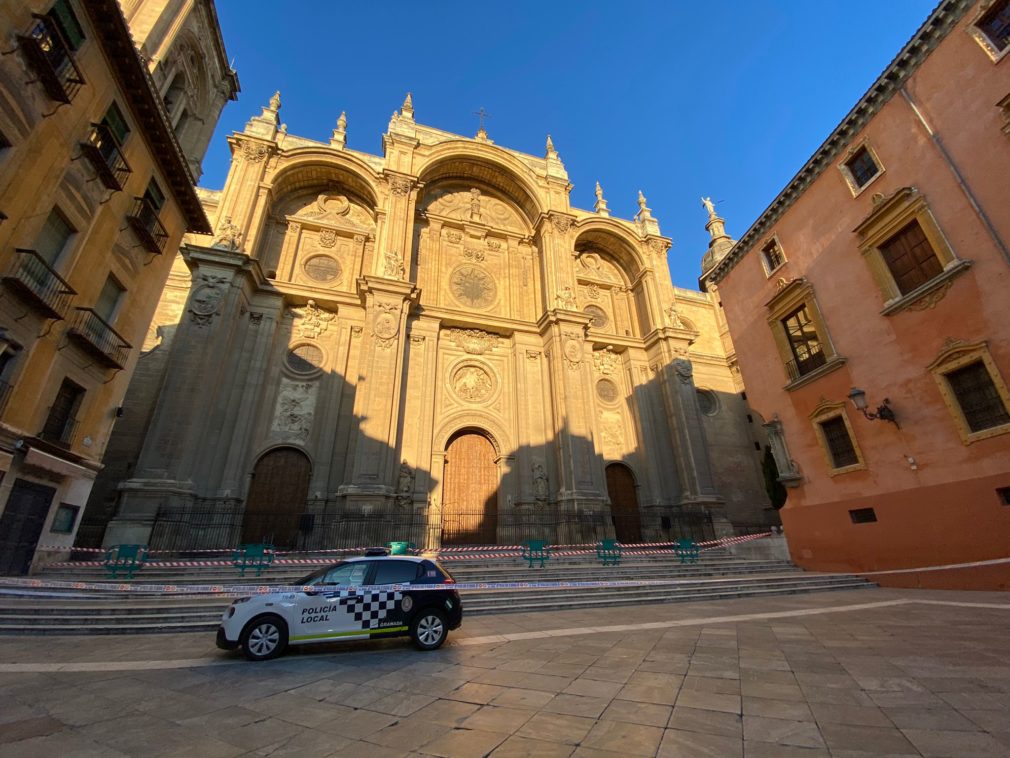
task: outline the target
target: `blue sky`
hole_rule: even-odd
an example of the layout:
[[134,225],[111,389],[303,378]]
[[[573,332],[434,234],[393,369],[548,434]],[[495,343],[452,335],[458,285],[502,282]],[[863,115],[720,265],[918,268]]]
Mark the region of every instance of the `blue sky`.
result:
[[278,14],[273,0],[216,0],[226,46],[242,81],[239,101],[227,104],[204,163],[203,187],[223,187],[230,157],[224,135],[240,129],[277,88],[283,99],[281,117],[292,134],[326,140],[341,110],[348,111],[348,147],[378,154],[388,120],[408,90],[413,92],[416,121],[471,137],[477,130],[476,109],[487,108],[489,137],[502,146],[542,156],[546,134],[550,133],[571,177],[573,206],[592,209],[594,182],[600,181],[613,214],[628,219],[636,210],[637,190],[643,190],[664,234],[673,238],[669,264],[676,285],[696,288],[700,259],[708,242],[700,196],[712,196],[733,237],[744,232],[832,130],[933,9],[936,0],[711,0],[707,2],[504,2],[338,2],[334,0],[299,0]]

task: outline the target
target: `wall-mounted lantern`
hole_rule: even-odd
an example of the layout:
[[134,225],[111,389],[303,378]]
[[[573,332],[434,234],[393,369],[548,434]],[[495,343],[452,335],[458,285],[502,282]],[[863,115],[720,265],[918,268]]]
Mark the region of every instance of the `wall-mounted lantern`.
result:
[[865,391],[859,388],[853,387],[848,395],[854,406],[863,414],[865,418],[872,421],[878,419],[888,421],[895,424],[896,427],[900,429],[894,413],[890,406],[890,402],[888,398],[884,398],[882,404],[878,406],[876,410],[872,412],[867,410],[868,405]]

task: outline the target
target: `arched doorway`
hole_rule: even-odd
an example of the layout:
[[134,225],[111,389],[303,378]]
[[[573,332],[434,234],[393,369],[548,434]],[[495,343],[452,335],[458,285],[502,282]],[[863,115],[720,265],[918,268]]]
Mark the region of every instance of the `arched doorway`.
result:
[[606,467],[607,490],[611,501],[612,517],[618,541],[625,544],[641,542],[641,524],[634,477],[630,469],[625,465],[618,463],[612,463]]
[[282,447],[269,451],[258,460],[254,469],[245,508],[242,531],[242,540],[246,543],[268,542],[280,547],[295,547],[301,519],[306,507],[311,469],[311,463],[305,454],[296,448]]
[[497,509],[498,469],[495,461],[496,452],[490,440],[483,434],[473,431],[466,431],[455,434],[449,441],[446,452],[442,496],[442,544],[495,544],[497,540]]

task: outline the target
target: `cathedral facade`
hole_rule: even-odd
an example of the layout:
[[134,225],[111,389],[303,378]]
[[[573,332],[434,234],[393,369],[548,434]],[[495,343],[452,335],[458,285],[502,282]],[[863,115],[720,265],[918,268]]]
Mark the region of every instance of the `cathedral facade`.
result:
[[261,540],[308,549],[406,538],[426,547],[453,544],[512,544],[535,537],[568,544],[612,536],[627,542],[710,536],[776,522],[762,479],[760,426],[749,415],[710,294],[673,287],[666,258],[669,245],[641,194],[634,220],[611,217],[599,185],[593,212],[571,207],[567,172],[549,137],[543,157],[498,147],[482,129],[471,139],[416,123],[410,95],[391,120],[379,156],[348,149],[343,114],[328,143],[295,137],[279,124],[279,96],[230,141],[233,163],[223,191],[201,191],[214,236],[190,235],[164,294],[86,517],[106,526],[104,543],[137,542],[156,546],[211,547]]

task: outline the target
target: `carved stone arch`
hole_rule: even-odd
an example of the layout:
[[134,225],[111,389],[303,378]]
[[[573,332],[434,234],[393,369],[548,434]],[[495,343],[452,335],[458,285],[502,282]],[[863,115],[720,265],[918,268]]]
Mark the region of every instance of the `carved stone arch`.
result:
[[353,156],[344,154],[338,155],[313,146],[285,151],[278,169],[266,181],[272,200],[312,186],[322,186],[328,183],[341,185],[354,194],[358,195],[369,207],[374,208],[378,205],[380,196],[378,176],[368,164]]
[[627,275],[629,283],[633,282],[649,264],[639,246],[639,240],[618,222],[610,219],[591,219],[581,221],[576,224],[576,233],[575,250],[579,252],[584,249],[591,248],[606,251],[619,263]]
[[504,426],[493,415],[480,411],[465,411],[453,415],[444,421],[433,436],[433,451],[444,452],[451,438],[461,432],[468,430],[484,434],[491,443],[495,451],[496,456],[500,458],[515,449]]
[[661,320],[661,314],[653,314],[642,273],[644,269],[642,258],[633,242],[619,230],[604,224],[592,224],[578,230],[574,247],[577,258],[575,270],[579,291],[579,308],[591,316],[590,334],[642,337]]
[[470,182],[484,185],[507,197],[521,209],[530,228],[534,228],[546,209],[537,187],[531,169],[506,151],[491,145],[460,141],[451,141],[437,146],[418,170],[418,180],[426,185],[442,179],[455,179],[463,183]]

